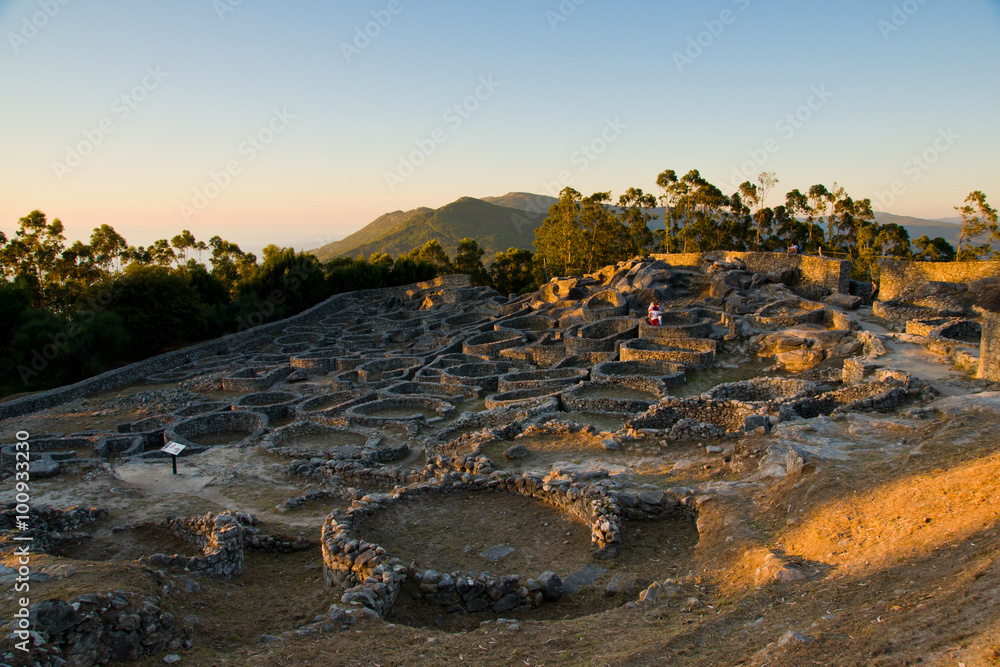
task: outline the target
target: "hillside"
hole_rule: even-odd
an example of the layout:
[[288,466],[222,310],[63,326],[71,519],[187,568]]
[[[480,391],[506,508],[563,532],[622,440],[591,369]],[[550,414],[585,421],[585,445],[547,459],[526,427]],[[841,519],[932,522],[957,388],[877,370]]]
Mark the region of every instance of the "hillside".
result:
[[942,237],[957,249],[961,229],[960,225],[942,221],[917,218],[906,216],[900,216],[883,212],[877,212],[874,219],[881,224],[887,224],[894,223],[906,228],[912,241],[925,234],[931,239]]
[[499,206],[537,213],[545,214],[551,206],[557,202],[557,198],[545,195],[540,195],[520,192],[516,192],[497,197],[483,197],[482,200]]
[[[397,257],[433,239],[437,240],[449,255],[453,255],[460,240],[467,237],[476,239],[484,249],[487,262],[497,253],[512,247],[532,249],[534,239],[534,229],[540,225],[550,207],[558,199],[545,195],[516,192],[500,196],[485,197],[480,199],[465,197],[438,209],[423,207],[411,210],[387,213],[344,239],[310,251],[323,262],[339,256],[368,256],[378,251]],[[930,220],[879,212],[874,217],[881,224],[896,223],[906,228],[912,241],[925,234],[931,238],[942,237],[957,248],[960,225],[938,220]],[[653,210],[656,217],[648,225],[653,229],[662,228],[664,208],[660,207]]]
[[498,205],[469,197],[464,197],[439,209],[420,208],[405,212],[399,211],[383,215],[362,229],[342,240],[310,251],[323,262],[338,256],[368,256],[374,252],[384,252],[396,257],[433,239],[437,240],[449,255],[453,255],[461,238],[475,238],[485,251],[485,257],[491,260],[495,253],[505,251],[511,247],[532,249],[535,228],[540,225],[545,215]]

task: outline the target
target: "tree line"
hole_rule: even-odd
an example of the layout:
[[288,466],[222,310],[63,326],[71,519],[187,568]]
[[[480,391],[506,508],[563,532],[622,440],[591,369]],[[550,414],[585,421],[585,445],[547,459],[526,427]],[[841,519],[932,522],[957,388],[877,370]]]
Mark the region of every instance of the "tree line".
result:
[[[804,191],[795,189],[785,193],[784,202],[772,208],[764,204],[779,182],[773,172],[761,172],[755,182],[745,181],[729,196],[694,169],[681,177],[673,170],[666,170],[657,176],[658,195],[630,187],[615,203],[610,192],[598,192],[585,197],[573,188],[565,187],[535,235],[537,273],[542,277],[588,273],[633,256],[651,253],[701,252],[717,250],[758,251],[784,251],[796,245],[800,252],[850,259],[855,279],[877,279],[879,259],[890,258],[941,261],[978,259],[991,255],[991,242],[1000,241],[996,213],[981,191],[973,191],[957,210],[963,220],[958,250],[941,237],[931,239],[924,235],[912,242],[906,229],[894,223],[876,223],[870,199],[853,199],[842,186],[817,184]],[[666,211],[661,227],[656,209],[658,203]]]
[[[404,257],[392,262],[338,258],[322,264],[313,255],[271,245],[264,248],[261,259],[217,235],[202,243],[186,229],[169,240],[158,240],[148,246],[132,246],[108,224],[94,229],[88,243],[77,241],[67,246],[62,222],[37,210],[18,220],[18,228],[10,239],[0,231],[0,350],[0,392],[7,394],[64,385],[148,356],[290,316],[341,292],[404,285],[437,277],[440,267],[419,257]],[[207,254],[207,265],[199,261]]]
[[[981,191],[973,191],[958,208],[962,223],[958,250],[942,238],[921,237],[912,242],[903,226],[876,223],[869,199],[855,200],[841,187],[818,185],[786,193],[784,203],[771,208],[764,203],[779,180],[766,171],[728,196],[693,169],[680,178],[668,169],[658,176],[659,196],[631,187],[614,202],[609,191],[586,196],[567,186],[535,232],[535,250],[511,248],[484,264],[484,251],[475,239],[462,239],[452,259],[435,239],[396,258],[377,252],[366,259],[339,257],[322,264],[315,256],[270,244],[259,258],[217,235],[199,242],[189,230],[146,246],[132,246],[108,224],[94,229],[88,242],[66,243],[63,224],[37,210],[20,219],[11,239],[0,230],[0,363],[0,393],[7,394],[70,383],[148,356],[294,315],[337,293],[404,285],[456,272],[471,275],[473,284],[491,286],[503,294],[526,294],[554,276],[579,275],[649,252],[782,251],[795,244],[803,252],[851,259],[855,279],[877,280],[879,259],[887,257],[932,261],[967,260],[1000,256],[990,246],[1000,239],[996,213]],[[667,211],[659,227],[657,204]]]

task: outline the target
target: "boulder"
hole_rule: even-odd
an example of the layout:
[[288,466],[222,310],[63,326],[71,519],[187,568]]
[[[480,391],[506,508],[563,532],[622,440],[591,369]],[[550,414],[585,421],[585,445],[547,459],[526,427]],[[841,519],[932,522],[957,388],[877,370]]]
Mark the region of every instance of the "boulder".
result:
[[516,460],[524,458],[529,454],[529,450],[523,444],[519,444],[509,447],[504,453],[504,457],[509,460]]
[[863,302],[862,297],[836,293],[823,299],[823,302],[828,305],[847,310],[852,310],[858,308]]
[[561,579],[558,574],[551,571],[545,571],[537,579],[544,600],[549,601],[553,601],[557,600],[563,595],[564,587]]
[[824,287],[817,285],[797,285],[792,291],[799,297],[813,301],[822,301],[831,295],[831,291]]

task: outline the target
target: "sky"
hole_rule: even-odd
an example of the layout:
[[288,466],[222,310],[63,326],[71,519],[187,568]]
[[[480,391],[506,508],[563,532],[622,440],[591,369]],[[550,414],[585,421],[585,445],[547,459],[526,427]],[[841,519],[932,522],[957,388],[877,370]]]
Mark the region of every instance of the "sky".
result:
[[183,0],[156,3],[110,0],[0,0],[0,230],[11,236],[19,218],[36,209],[63,221],[69,241],[88,238],[93,227],[109,223],[132,244],[145,245],[188,229],[201,241],[217,234],[255,252],[268,243],[308,250],[342,238],[387,212],[518,191],[555,195],[568,185],[585,194],[610,190],[615,198],[631,186],[656,194],[655,177],[667,168],[681,175],[694,168],[728,194],[765,170],[780,180],[766,204],[779,205],[789,189],[837,183],[855,198],[871,198],[875,210],[927,218],[951,217],[970,191],[982,189],[995,207],[1000,201],[1000,38],[1000,0],[714,0],[699,3],[662,0],[351,1]]

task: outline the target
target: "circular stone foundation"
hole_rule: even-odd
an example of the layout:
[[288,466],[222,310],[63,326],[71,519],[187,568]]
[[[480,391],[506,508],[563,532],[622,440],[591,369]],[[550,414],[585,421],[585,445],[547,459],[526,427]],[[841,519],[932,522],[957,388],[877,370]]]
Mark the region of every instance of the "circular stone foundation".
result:
[[352,424],[376,427],[391,422],[408,422],[417,421],[422,422],[436,418],[445,418],[454,413],[455,409],[453,405],[447,402],[432,398],[405,396],[380,399],[354,406],[345,411],[344,416]]
[[[268,419],[263,413],[239,410],[212,413],[183,420],[167,426],[165,433],[166,440],[175,441],[188,446],[192,450],[201,451],[209,447],[225,445],[245,446],[253,443],[267,432]],[[193,453],[185,449],[185,453]]]
[[331,459],[356,459],[371,463],[395,460],[405,455],[409,448],[404,445],[402,452],[393,447],[391,451],[380,452],[381,435],[376,430],[335,426],[329,426],[313,422],[297,422],[278,429],[267,435],[262,441],[260,446],[267,453],[298,459],[324,458]]
[[290,392],[258,392],[240,398],[235,404],[235,408],[254,411],[265,414],[269,420],[277,420],[294,413],[294,405],[302,398],[297,394]]
[[322,394],[306,400],[296,406],[297,414],[301,416],[328,417],[336,417],[352,406],[372,401],[378,396],[374,392],[365,390],[345,390],[326,394]]

